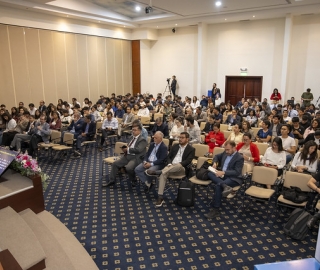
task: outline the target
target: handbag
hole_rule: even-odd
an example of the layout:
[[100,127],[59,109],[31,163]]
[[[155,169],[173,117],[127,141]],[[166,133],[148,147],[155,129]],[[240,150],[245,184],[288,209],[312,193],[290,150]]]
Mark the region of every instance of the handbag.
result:
[[308,193],[301,191],[300,187],[290,186],[290,189],[287,189],[282,192],[283,198],[289,200],[295,203],[302,203],[308,200],[309,196],[308,197]]
[[212,164],[212,159],[209,160],[204,162],[202,166],[196,171],[196,175],[197,179],[202,180],[209,180],[208,173],[209,173],[208,169]]

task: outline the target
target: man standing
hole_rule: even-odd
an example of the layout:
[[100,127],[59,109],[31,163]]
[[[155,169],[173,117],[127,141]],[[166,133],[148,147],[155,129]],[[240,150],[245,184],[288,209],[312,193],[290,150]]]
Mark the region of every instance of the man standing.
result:
[[[244,163],[244,158],[236,150],[236,145],[234,141],[227,141],[225,144],[225,150],[223,153],[219,154],[214,157],[212,167],[217,170],[215,172],[211,171],[208,174],[209,179],[215,184],[215,189],[213,207],[209,213],[205,214],[205,218],[211,219],[220,216],[219,207],[220,209],[222,197],[226,197],[232,192],[232,188],[241,185],[242,181],[241,174]],[[220,170],[217,168],[221,168]]]
[[179,144],[173,145],[168,156],[167,164],[169,164],[160,171],[147,170],[147,175],[156,175],[161,174],[159,178],[158,199],[155,206],[160,207],[164,204],[163,194],[165,186],[167,180],[169,176],[180,174],[185,171],[185,167],[189,166],[195,156],[195,149],[189,143],[189,134],[186,132],[182,132],[179,137]]
[[171,87],[171,91],[174,97],[176,94],[176,86],[177,82],[176,77],[175,75],[172,76]]
[[117,119],[113,117],[112,112],[108,112],[107,114],[107,118],[104,121],[102,125],[102,128],[101,145],[99,149],[100,152],[102,152],[102,147],[104,143],[106,138],[111,135],[114,135],[116,130],[118,129],[118,121]]
[[313,99],[313,94],[311,93],[311,89],[309,88],[301,95],[301,99],[303,102],[304,107],[309,106],[311,102],[314,98]]
[[120,159],[115,161],[112,165],[108,183],[102,184],[103,187],[108,187],[115,184],[116,180],[116,176],[120,168],[125,167],[126,171],[128,175],[129,179],[132,183],[134,185],[136,181],[135,178],[135,172],[134,170],[137,165],[141,163],[143,159],[146,152],[147,141],[141,136],[142,124],[132,127],[132,134],[133,136],[130,142],[127,146],[122,147],[124,154]]
[[141,181],[145,183],[146,187],[145,188],[146,193],[150,193],[149,192],[152,187],[152,178],[154,177],[151,177],[145,174],[146,170],[150,170],[154,171],[161,170],[164,168],[167,157],[168,150],[167,146],[163,143],[163,138],[164,134],[162,132],[158,131],[154,134],[153,139],[154,137],[154,142],[150,144],[150,146],[144,158],[144,161],[135,168],[135,172]]

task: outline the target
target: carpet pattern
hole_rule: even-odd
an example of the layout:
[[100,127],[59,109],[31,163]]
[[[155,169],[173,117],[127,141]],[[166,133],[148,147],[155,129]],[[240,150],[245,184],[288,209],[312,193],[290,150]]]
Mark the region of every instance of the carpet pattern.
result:
[[115,187],[102,189],[99,177],[102,159],[112,154],[110,149],[101,153],[91,146],[86,152],[85,156],[78,159],[69,158],[61,162],[44,157],[40,158],[41,169],[51,176],[45,195],[46,209],[56,216],[77,238],[81,242],[92,257],[100,269],[252,269],[255,264],[314,257],[317,235],[317,230],[312,231],[303,241],[296,241],[286,237],[282,229],[288,215],[281,213],[278,219],[274,222],[275,216],[271,217],[273,223],[267,221],[266,205],[258,203],[250,206],[244,213],[237,215],[236,210],[242,201],[239,194],[234,199],[223,200],[221,217],[213,220],[208,220],[203,216],[209,209],[207,205],[212,197],[206,198],[206,190],[202,188],[197,188],[195,206],[188,208],[179,206],[174,203],[178,186],[172,181],[172,187],[165,192],[165,205],[161,208],[155,208],[156,192],[154,188],[150,194],[145,194],[142,184],[133,188],[124,175],[120,176]]

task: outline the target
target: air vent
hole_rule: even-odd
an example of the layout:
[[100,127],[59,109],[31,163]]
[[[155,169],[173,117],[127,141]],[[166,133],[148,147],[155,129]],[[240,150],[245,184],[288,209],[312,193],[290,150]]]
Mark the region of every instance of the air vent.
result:
[[301,14],[301,16],[307,16],[314,15],[314,13],[311,13],[307,14]]
[[199,26],[195,24],[193,25],[189,25],[190,27],[194,27]]
[[246,22],[251,20],[247,19],[245,20],[239,20],[239,22]]

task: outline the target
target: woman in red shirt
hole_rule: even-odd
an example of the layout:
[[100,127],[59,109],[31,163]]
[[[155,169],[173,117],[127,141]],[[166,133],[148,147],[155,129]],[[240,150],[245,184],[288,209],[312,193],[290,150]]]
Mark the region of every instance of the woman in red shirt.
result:
[[271,94],[270,100],[272,100],[275,102],[273,103],[278,103],[282,98],[281,99],[281,94],[279,93],[277,88],[276,87],[273,91],[272,96]]
[[256,144],[251,142],[252,137],[250,133],[245,133],[243,136],[243,142],[239,143],[236,147],[237,151],[243,156],[244,160],[244,164],[248,165],[247,166],[247,170],[248,172],[252,172],[253,171],[254,163],[256,163],[260,161],[260,155],[259,150]]
[[205,138],[206,145],[207,143],[209,147],[209,152],[210,154],[213,153],[213,149],[217,146],[219,147],[223,144],[225,140],[224,135],[220,130],[220,125],[219,123],[215,123],[213,126],[213,131],[210,131],[208,134]]

